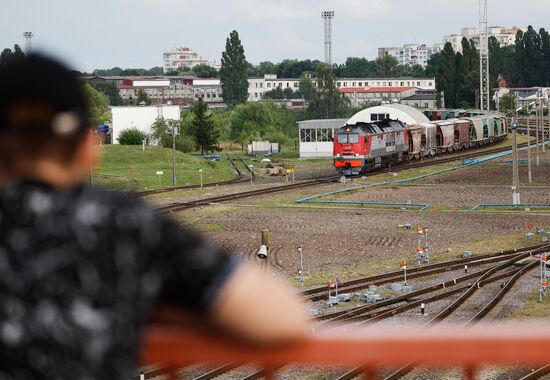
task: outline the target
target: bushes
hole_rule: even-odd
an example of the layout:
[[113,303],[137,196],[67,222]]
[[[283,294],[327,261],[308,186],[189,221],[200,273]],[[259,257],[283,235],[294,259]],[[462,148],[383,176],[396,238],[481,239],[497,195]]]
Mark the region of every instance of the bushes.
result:
[[119,144],[124,145],[141,145],[143,140],[147,138],[148,135],[136,128],[129,128],[131,129],[126,129],[120,132],[118,139]]

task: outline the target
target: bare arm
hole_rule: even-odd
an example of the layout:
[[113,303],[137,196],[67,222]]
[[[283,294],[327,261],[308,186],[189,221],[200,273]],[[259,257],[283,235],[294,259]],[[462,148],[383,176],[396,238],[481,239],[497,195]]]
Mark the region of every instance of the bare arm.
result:
[[295,293],[292,288],[272,274],[258,269],[249,265],[241,265],[227,280],[220,292],[212,310],[213,321],[222,328],[257,343],[280,343],[304,338],[311,330],[309,319],[304,304]]

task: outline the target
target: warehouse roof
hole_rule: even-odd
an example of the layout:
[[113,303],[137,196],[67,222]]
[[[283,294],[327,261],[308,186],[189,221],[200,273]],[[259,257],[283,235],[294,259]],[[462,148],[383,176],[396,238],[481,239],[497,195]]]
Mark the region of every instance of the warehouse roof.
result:
[[367,93],[399,93],[414,89],[418,87],[371,87],[366,90]]
[[414,95],[407,97],[403,98],[403,100],[434,100],[435,98],[435,94],[414,94]]
[[375,114],[378,115],[389,115],[389,118],[393,120],[399,120],[406,124],[414,125],[413,124],[429,123],[429,119],[420,111],[416,108],[401,104],[395,103],[394,104],[382,105],[368,108],[357,113],[348,120],[346,124],[351,125],[361,123],[369,123],[375,120],[379,119],[370,117]]

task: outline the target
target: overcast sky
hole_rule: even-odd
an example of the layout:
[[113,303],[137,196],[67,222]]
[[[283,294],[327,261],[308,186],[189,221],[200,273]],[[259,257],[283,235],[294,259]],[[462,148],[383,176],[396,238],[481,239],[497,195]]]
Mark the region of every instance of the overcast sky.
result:
[[[441,42],[442,35],[456,33],[464,26],[475,26],[478,22],[478,0],[200,0],[0,0],[0,48],[8,47],[16,43],[24,46],[23,31],[34,32],[33,48],[59,56],[77,69],[90,71],[96,68],[162,66],[162,51],[179,46],[187,46],[197,51],[208,60],[219,62],[227,35],[234,29],[239,31],[248,61],[255,64],[267,60],[277,62],[285,58],[310,59],[323,59],[323,24],[320,14],[322,10],[334,10],[336,14],[333,24],[333,61],[342,62],[349,56],[375,58],[378,47],[400,45],[407,43],[428,43]],[[550,0],[489,0],[489,24],[493,25],[549,27]]]

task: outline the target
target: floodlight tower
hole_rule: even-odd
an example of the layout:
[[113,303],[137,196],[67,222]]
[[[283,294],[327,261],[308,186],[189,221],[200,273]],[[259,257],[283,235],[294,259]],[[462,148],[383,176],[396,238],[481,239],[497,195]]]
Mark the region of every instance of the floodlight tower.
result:
[[489,50],[488,33],[487,10],[487,0],[479,0],[479,23],[480,45],[480,110],[490,110],[490,88],[489,65]]
[[332,62],[332,20],[335,15],[335,11],[322,11],[322,17],[324,20],[324,31],[325,43],[324,41],[325,49],[325,63],[331,66]]
[[26,54],[30,54],[31,53],[32,45],[32,40],[33,36],[34,36],[32,32],[24,32],[23,35],[25,39],[25,52]]

